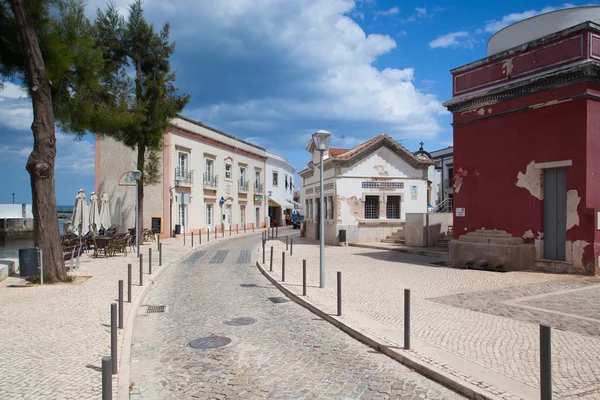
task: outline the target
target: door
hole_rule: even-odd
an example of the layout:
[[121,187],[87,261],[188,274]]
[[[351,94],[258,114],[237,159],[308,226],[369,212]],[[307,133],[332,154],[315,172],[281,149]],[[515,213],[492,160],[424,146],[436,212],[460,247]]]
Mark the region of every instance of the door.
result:
[[255,222],[255,227],[260,227],[260,208],[257,207],[256,209]]
[[544,210],[544,258],[549,260],[566,261],[566,255],[566,168],[550,168],[544,170],[544,200],[543,204]]
[[231,227],[231,205],[226,205],[226,209],[225,218],[226,229],[230,229]]
[[212,229],[213,209],[213,208],[212,204],[206,204],[206,228],[210,230]]

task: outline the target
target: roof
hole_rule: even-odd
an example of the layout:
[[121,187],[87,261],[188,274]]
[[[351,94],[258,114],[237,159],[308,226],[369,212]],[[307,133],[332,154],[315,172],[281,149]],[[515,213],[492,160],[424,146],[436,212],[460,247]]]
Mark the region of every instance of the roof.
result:
[[329,151],[330,156],[334,157],[346,152],[350,150],[349,149],[335,148],[330,148]]

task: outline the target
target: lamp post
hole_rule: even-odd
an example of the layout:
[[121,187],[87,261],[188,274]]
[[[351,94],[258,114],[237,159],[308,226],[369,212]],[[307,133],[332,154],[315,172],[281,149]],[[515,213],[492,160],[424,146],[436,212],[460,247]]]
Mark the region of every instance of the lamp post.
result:
[[136,244],[137,258],[139,258],[139,252],[140,254],[139,247],[139,215],[138,211],[139,205],[139,198],[138,194],[139,192],[139,182],[142,176],[142,172],[136,169],[136,170],[132,171],[133,178],[135,179],[136,183],[135,209],[135,224],[136,240]]
[[12,193],[12,203],[15,204],[15,193]]
[[172,216],[173,195],[172,189],[173,191],[174,187],[169,187],[170,203],[170,212],[169,216],[170,226],[170,235],[169,237],[173,238]]
[[316,148],[320,154],[320,192],[319,215],[319,227],[320,249],[320,288],[325,288],[324,253],[324,193],[323,195],[324,189],[323,164],[324,152],[328,151],[331,139],[331,133],[324,130],[320,130],[311,135]]
[[266,205],[266,209],[267,227],[267,232],[270,227],[270,223],[269,204],[269,199],[270,197],[271,199],[273,191],[269,191],[267,192]]

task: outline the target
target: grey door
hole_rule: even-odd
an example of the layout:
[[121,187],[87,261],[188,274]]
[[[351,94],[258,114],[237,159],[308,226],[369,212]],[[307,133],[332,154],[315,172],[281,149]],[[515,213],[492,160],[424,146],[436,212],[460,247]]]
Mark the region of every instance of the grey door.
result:
[[566,255],[566,168],[552,168],[544,170],[544,258],[551,260],[566,261]]

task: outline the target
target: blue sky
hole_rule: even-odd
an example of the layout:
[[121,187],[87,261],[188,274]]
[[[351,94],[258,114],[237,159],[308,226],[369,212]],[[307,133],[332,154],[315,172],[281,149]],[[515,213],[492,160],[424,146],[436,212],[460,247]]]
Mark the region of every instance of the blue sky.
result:
[[[510,23],[551,10],[594,3],[567,3],[560,1],[445,2],[441,1],[343,0],[174,0],[170,1],[146,0],[144,5],[148,19],[159,25],[169,20],[177,49],[171,63],[178,72],[178,88],[193,95],[184,115],[282,154],[300,171],[310,159],[305,149],[312,132],[325,128],[333,133],[332,147],[350,148],[380,133],[388,133],[411,150],[417,150],[421,140],[429,151],[452,145],[451,116],[441,104],[451,98],[451,77],[449,70],[486,56],[486,42],[492,34]],[[0,203],[10,203],[14,192],[16,202],[31,202],[31,188],[25,164],[32,145],[30,102],[16,86],[8,84],[0,94],[0,169],[3,173]],[[78,189],[82,188],[89,194],[94,184],[94,144],[91,135],[77,142],[69,136],[59,132],[56,178],[58,204],[72,204]],[[93,19],[97,6],[104,7],[105,0],[89,0],[88,15]],[[116,5],[126,12],[129,1],[117,0]]]

